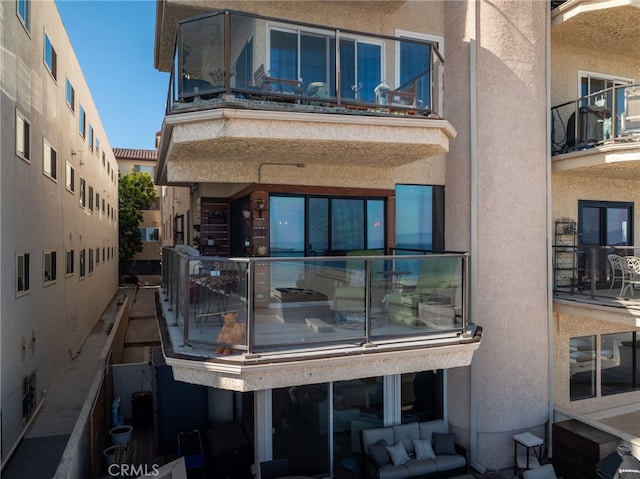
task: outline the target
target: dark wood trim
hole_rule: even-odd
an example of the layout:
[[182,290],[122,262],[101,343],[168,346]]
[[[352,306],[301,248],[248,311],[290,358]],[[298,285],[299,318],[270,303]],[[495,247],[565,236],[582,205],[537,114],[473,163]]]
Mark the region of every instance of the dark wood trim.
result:
[[303,185],[267,184],[257,183],[244,188],[231,196],[228,201],[234,201],[250,195],[252,193],[257,190],[269,193],[296,194],[310,194],[344,196],[349,196],[368,197],[372,196],[379,197],[388,197],[395,196],[395,190],[391,189],[342,187]]

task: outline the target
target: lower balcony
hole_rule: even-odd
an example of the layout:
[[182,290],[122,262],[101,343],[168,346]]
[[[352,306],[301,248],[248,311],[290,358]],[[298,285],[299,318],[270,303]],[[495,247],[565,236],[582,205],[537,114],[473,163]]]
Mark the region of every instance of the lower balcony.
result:
[[363,251],[354,256],[301,258],[227,258],[189,255],[191,249],[180,246],[163,250],[163,294],[158,304],[164,352],[177,380],[225,389],[247,391],[367,377],[375,370],[389,374],[468,366],[481,341],[481,328],[469,323],[466,310],[468,254],[385,256],[379,252]]

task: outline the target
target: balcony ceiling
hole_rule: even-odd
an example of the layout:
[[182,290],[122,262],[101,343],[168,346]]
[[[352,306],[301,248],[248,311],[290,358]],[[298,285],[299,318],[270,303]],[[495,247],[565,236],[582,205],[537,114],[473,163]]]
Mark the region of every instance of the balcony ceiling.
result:
[[554,174],[568,174],[596,178],[594,179],[607,178],[617,180],[640,180],[640,142],[631,142],[629,143],[617,143],[555,156],[552,161],[552,169]]
[[552,40],[583,48],[592,45],[597,45],[597,50],[606,50],[610,48],[612,52],[623,52],[625,56],[640,58],[640,0],[614,0],[606,1],[598,0],[569,0],[552,11]]

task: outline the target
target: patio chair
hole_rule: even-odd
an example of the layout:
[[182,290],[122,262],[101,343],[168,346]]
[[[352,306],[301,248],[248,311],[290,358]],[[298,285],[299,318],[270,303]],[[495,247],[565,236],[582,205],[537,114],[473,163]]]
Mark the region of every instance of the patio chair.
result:
[[299,80],[280,78],[278,74],[273,70],[267,71],[262,63],[254,73],[254,88],[267,92],[274,92],[299,95],[302,91],[301,83]]
[[624,296],[627,289],[631,289],[631,296],[633,297],[634,293],[633,293],[635,285],[640,285],[640,258],[633,256],[627,256],[622,258],[624,269],[623,284],[620,296]]
[[417,83],[413,83],[412,85],[404,90],[390,90],[387,94],[388,102],[390,106],[411,107],[415,107],[417,100]]
[[524,479],[558,479],[555,473],[553,466],[550,464],[546,464],[537,468],[531,469],[524,471],[523,476]]
[[640,86],[635,86],[633,87],[626,87],[624,94],[624,110],[621,116],[621,135],[631,135],[640,133]]
[[624,282],[624,269],[622,263],[622,257],[616,254],[612,253],[607,256],[611,269],[611,283],[609,291],[611,291],[617,278],[621,280],[621,287]]

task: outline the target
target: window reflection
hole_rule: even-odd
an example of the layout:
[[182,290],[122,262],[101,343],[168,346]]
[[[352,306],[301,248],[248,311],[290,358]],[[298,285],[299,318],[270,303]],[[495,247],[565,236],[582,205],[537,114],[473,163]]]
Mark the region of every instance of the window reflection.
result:
[[401,406],[402,422],[420,422],[443,418],[443,376],[444,374],[442,370],[432,370],[405,374],[401,375]]
[[632,332],[625,333],[607,334],[601,336],[601,380],[602,396],[634,390],[634,352],[635,346]]
[[570,399],[573,400],[595,397],[596,391],[595,386],[596,364],[596,341],[595,336],[585,336],[570,339]]

